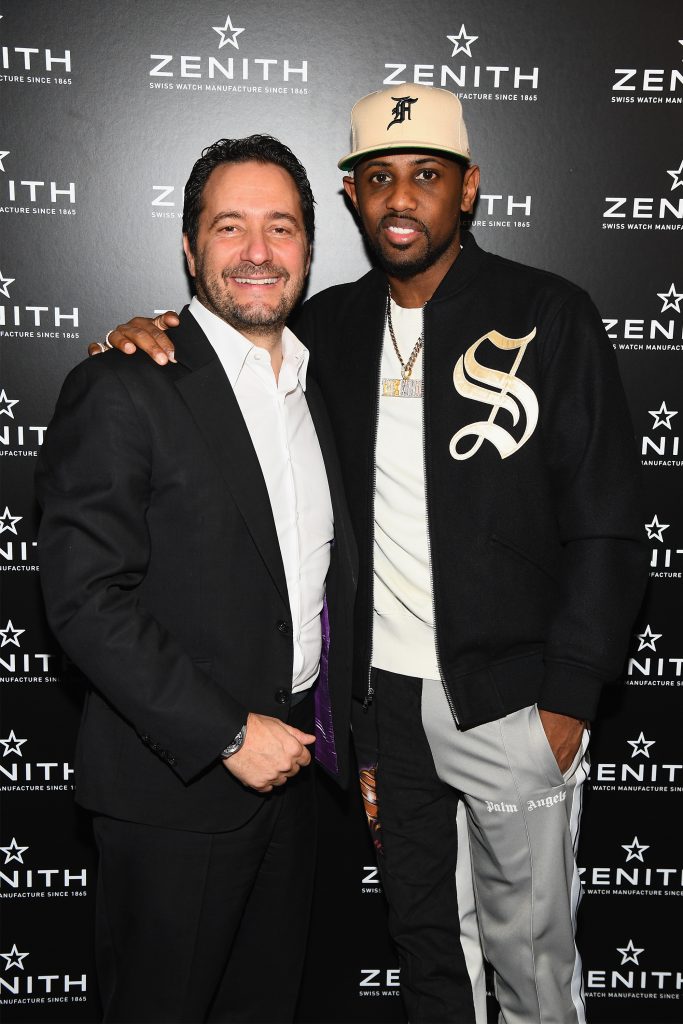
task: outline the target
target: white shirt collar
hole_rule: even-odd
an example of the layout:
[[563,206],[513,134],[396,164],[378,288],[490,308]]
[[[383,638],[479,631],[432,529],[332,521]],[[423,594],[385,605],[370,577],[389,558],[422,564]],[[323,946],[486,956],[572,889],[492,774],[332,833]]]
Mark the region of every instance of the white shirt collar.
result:
[[[189,305],[189,309],[220,358],[231,385],[234,388],[247,359],[256,346],[237,330],[203,305],[195,294]],[[306,377],[309,358],[309,351],[290,329],[285,326],[282,338],[283,362],[295,366],[298,379],[305,392],[306,386]]]

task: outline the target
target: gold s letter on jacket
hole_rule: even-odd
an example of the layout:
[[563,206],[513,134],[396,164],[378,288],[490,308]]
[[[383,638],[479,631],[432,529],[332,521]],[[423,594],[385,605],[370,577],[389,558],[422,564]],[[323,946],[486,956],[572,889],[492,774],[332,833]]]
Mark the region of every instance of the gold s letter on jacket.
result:
[[[488,419],[471,423],[458,430],[451,440],[449,450],[452,457],[460,461],[468,459],[475,455],[485,440],[490,441],[497,449],[502,460],[521,449],[533,432],[538,420],[538,402],[534,391],[516,376],[527,346],[536,337],[535,327],[527,336],[513,340],[492,329],[475,342],[457,362],[453,372],[453,379],[456,392],[465,398],[492,406]],[[502,351],[517,351],[511,370],[505,372],[480,364],[475,357],[480,345],[488,340]],[[520,420],[520,408],[524,411],[526,426],[519,441],[504,427],[495,422],[500,409],[508,411],[515,426]],[[475,438],[474,442],[465,451],[460,443],[467,438]]]

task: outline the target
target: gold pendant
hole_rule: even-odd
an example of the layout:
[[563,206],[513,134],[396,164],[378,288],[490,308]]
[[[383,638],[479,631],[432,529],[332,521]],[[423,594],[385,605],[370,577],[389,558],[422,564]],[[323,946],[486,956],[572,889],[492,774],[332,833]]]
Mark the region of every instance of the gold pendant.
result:
[[421,398],[423,393],[423,384],[422,380],[384,378],[382,381],[382,397],[389,397],[416,398]]

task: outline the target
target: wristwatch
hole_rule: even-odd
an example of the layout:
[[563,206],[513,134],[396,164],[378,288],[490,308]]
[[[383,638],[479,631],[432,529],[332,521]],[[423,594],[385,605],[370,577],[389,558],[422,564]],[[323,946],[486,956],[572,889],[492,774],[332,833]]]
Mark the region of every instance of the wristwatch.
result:
[[239,751],[243,745],[246,737],[247,729],[247,724],[245,723],[230,744],[226,746],[220,755],[221,759],[227,759]]

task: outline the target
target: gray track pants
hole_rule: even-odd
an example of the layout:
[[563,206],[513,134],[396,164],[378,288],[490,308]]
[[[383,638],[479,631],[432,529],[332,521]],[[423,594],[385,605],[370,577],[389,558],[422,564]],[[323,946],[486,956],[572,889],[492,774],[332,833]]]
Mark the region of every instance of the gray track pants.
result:
[[[497,721],[463,732],[457,731],[440,680],[418,680],[382,673],[378,697],[380,749],[377,777],[380,820],[384,834],[383,880],[390,904],[390,922],[399,953],[410,1021],[474,1019],[480,1024],[485,1020],[471,904],[473,898],[483,951],[494,971],[502,1024],[585,1024],[580,961],[574,940],[580,886],[575,859],[583,783],[587,773],[587,733],[573,765],[562,777],[535,707],[526,708]],[[455,808],[460,797],[467,812],[471,874],[461,839],[457,898],[453,878],[455,863]],[[473,991],[471,1015],[458,1009],[457,984],[462,985],[462,957],[466,964]],[[403,713],[420,712],[425,738],[415,736],[416,714],[412,719],[412,742],[408,748],[399,740]],[[457,936],[460,918],[463,932],[459,950],[450,945],[445,908],[451,915],[450,931]],[[448,982],[449,958],[457,962],[458,982]],[[414,694],[399,693],[406,685]],[[468,874],[473,886],[468,896]]]

